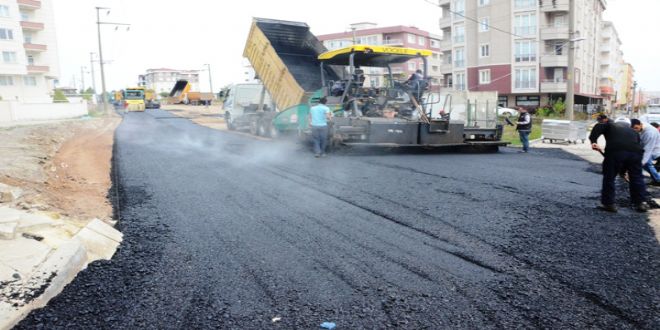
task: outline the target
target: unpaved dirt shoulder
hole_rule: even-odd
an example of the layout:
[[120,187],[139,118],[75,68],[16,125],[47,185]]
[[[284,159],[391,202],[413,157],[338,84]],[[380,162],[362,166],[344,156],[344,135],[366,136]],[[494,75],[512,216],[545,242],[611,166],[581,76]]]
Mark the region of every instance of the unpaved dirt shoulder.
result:
[[118,117],[106,118],[23,127],[11,128],[0,130],[0,138],[3,142],[0,152],[0,182],[23,189],[24,193],[22,197],[8,205],[19,209],[57,212],[64,216],[77,219],[90,219],[95,217],[107,221],[112,219],[112,207],[106,196],[111,185],[110,172],[114,131],[122,119]]

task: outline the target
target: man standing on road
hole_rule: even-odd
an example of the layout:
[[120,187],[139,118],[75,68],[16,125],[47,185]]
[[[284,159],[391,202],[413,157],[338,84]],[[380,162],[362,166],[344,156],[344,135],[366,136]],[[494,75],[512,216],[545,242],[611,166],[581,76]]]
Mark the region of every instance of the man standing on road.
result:
[[639,212],[645,212],[649,209],[644,202],[647,197],[647,193],[642,174],[642,158],[644,150],[641,145],[639,135],[625,123],[610,123],[606,115],[598,115],[598,124],[594,126],[589,137],[593,150],[602,151],[596,140],[602,135],[606,138],[603,166],[603,174],[600,209],[610,212],[618,212],[615,203],[615,178],[622,170],[627,172],[629,177],[629,187],[631,200],[635,210]]
[[529,136],[531,132],[532,128],[532,121],[531,114],[529,114],[526,108],[522,107],[518,107],[519,115],[517,124],[516,129],[518,131],[519,135],[523,148],[521,152],[526,154],[529,150]]
[[327,144],[328,130],[327,122],[331,119],[332,114],[330,110],[326,105],[327,101],[327,97],[321,97],[318,104],[310,109],[310,120],[312,131],[312,136],[313,140],[315,157],[325,157],[325,152]]
[[653,161],[659,157],[660,157],[660,132],[653,126],[644,124],[638,119],[631,119],[631,125],[632,129],[639,133],[644,151],[642,161],[642,166],[651,176],[652,180],[651,184],[655,186],[660,186],[660,176],[654,166]]

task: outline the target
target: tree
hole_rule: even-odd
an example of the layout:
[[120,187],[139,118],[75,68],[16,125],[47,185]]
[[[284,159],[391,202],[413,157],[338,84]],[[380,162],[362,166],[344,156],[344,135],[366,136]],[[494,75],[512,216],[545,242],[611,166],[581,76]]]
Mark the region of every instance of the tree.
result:
[[70,102],[68,100],[62,91],[58,89],[55,89],[53,97],[53,101],[59,103],[66,103]]
[[561,97],[553,104],[553,112],[558,115],[563,115],[566,107]]
[[160,92],[159,95],[161,98],[167,98],[169,95],[169,93],[167,92]]

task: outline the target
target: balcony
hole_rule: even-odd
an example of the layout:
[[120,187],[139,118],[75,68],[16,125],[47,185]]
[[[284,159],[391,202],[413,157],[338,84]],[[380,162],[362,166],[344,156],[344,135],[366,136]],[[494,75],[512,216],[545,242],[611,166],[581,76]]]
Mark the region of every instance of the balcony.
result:
[[29,10],[33,10],[40,9],[41,7],[41,1],[33,0],[17,0],[20,9]]
[[439,20],[439,28],[442,29],[450,28],[451,26],[451,18],[448,14],[447,16],[441,17]]
[[447,73],[451,73],[453,69],[452,64],[448,63],[442,63],[440,67],[440,69],[441,73],[445,74]]
[[28,73],[46,73],[50,71],[49,66],[31,65],[27,65],[27,69]]
[[452,35],[445,35],[445,39],[441,40],[439,44],[440,44],[440,49],[444,51],[449,50],[451,50],[452,45],[451,36]]
[[403,46],[403,42],[402,39],[385,39],[387,40],[383,40],[382,44],[384,45],[391,46]]
[[540,3],[542,12],[568,12],[569,10],[569,0],[541,0]]
[[605,45],[601,45],[599,48],[600,52],[603,53],[609,53],[611,50],[611,48],[609,44]]
[[21,21],[20,24],[23,29],[26,30],[40,31],[44,29],[44,25],[43,23],[35,22]]
[[565,93],[567,90],[567,85],[566,80],[562,79],[558,79],[554,80],[545,80],[541,82],[541,92],[544,93]]
[[567,25],[562,26],[548,26],[542,27],[541,32],[541,40],[569,40],[569,30]]
[[47,51],[47,45],[39,44],[27,43],[25,43],[23,44],[26,51],[38,52],[42,52]]
[[540,60],[541,66],[546,67],[567,67],[568,65],[568,56],[566,55],[565,55],[546,54],[541,56]]
[[451,2],[451,0],[438,0],[438,6],[445,6],[449,7]]

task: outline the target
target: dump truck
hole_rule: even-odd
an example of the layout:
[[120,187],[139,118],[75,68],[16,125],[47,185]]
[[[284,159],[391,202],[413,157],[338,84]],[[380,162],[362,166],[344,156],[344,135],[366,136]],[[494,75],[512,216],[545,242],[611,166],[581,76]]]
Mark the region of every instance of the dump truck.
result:
[[279,131],[275,130],[273,125],[265,125],[267,120],[272,120],[273,115],[277,113],[275,105],[270,95],[266,90],[264,85],[260,83],[241,83],[230,85],[227,89],[223,106],[225,121],[229,130],[248,130],[254,135],[269,136],[274,137],[278,135]]
[[[360,146],[393,147],[484,146],[493,149],[506,144],[501,141],[502,125],[498,124],[495,109],[498,95],[494,92],[476,93],[469,94],[460,92],[442,96],[430,94],[427,57],[431,55],[431,51],[409,48],[374,45],[357,45],[329,51],[313,36],[306,23],[254,18],[244,52],[280,111],[268,116],[264,115],[259,125],[272,127],[279,132],[296,129],[302,136],[309,131],[308,118],[309,108],[324,96],[328,98],[328,105],[335,115],[328,132],[333,146],[345,145]],[[420,60],[423,64],[423,77],[413,83],[400,81],[392,74],[392,65],[405,63],[411,60]],[[386,68],[387,85],[380,87],[364,87],[364,67]],[[443,110],[433,112],[434,108]],[[437,106],[442,101],[443,107]]]
[[178,80],[175,84],[169,95],[168,99],[168,103],[173,104],[181,104],[204,105],[210,105],[214,97],[213,93],[206,93],[191,91],[192,85],[186,80]]

